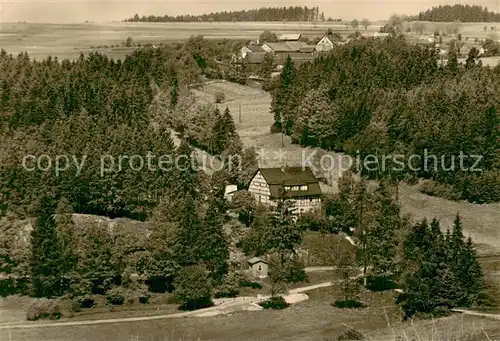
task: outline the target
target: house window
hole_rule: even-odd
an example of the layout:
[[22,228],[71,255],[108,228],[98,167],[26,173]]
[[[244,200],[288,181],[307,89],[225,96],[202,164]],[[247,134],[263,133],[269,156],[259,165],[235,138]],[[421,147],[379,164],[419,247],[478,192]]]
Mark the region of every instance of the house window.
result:
[[262,267],[260,264],[258,267],[258,271],[262,271]]

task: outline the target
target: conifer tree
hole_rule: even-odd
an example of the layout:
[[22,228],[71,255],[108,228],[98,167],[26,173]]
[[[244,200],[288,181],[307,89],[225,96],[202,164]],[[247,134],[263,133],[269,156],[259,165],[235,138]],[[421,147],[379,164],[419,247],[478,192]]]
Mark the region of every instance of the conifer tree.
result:
[[198,165],[194,155],[193,154],[193,150],[187,141],[184,138],[176,152],[177,161],[175,165],[175,176],[174,191],[173,191],[175,198],[183,197],[189,200],[196,200],[198,197],[199,188],[198,169]]
[[367,230],[367,252],[369,255],[369,262],[372,267],[375,274],[381,274],[391,272],[395,269],[395,262],[397,243],[397,234],[403,222],[400,216],[400,210],[399,206],[392,198],[388,188],[384,182],[381,182],[379,188],[375,194],[376,206],[376,211],[374,220]]
[[223,275],[227,273],[228,268],[229,252],[227,240],[223,229],[224,219],[226,215],[226,206],[225,199],[219,195],[215,194],[211,198],[199,235],[198,241],[201,259],[205,262],[207,268],[211,273],[213,279],[217,282],[221,280]]
[[286,199],[285,194],[282,190],[270,221],[270,225],[266,231],[266,236],[265,236],[267,248],[272,252],[276,252],[283,267],[284,267],[286,258],[295,255],[295,247],[302,242],[302,233],[293,215],[295,210],[291,201]]
[[282,125],[286,123],[286,106],[290,96],[296,72],[293,61],[289,55],[284,64],[283,69],[280,75],[278,86],[275,96],[273,96],[272,105],[272,110],[274,117],[274,126],[277,131],[283,131]]
[[354,301],[359,300],[360,286],[356,278],[353,277],[357,274],[357,268],[352,266],[355,264],[353,257],[346,253],[339,257],[336,271],[339,279],[340,279],[340,290],[342,297],[344,301]]
[[72,215],[73,210],[66,198],[61,198],[56,209],[56,220],[57,232],[60,237],[61,249],[61,289],[63,292],[67,290],[70,285],[78,280],[77,270],[78,258],[74,248],[78,247],[75,226]]
[[218,155],[222,152],[224,147],[226,143],[226,138],[224,120],[218,108],[215,108],[214,113],[214,123],[212,127],[210,142],[209,152],[213,155]]
[[171,82],[170,99],[170,104],[172,108],[175,108],[178,102],[179,96],[179,80],[176,72],[174,71],[173,77]]
[[54,198],[48,195],[41,198],[37,211],[37,217],[31,235],[31,248],[30,271],[33,292],[31,293],[36,297],[51,297],[60,295],[62,293],[61,282],[61,274],[63,273],[62,260],[63,254],[59,237],[57,233],[55,217],[56,202]]
[[227,141],[229,141],[233,139],[238,136],[236,132],[236,128],[233,117],[232,116],[228,107],[225,108],[222,118],[223,120],[223,127],[224,135],[226,138],[226,145],[223,147],[227,148]]

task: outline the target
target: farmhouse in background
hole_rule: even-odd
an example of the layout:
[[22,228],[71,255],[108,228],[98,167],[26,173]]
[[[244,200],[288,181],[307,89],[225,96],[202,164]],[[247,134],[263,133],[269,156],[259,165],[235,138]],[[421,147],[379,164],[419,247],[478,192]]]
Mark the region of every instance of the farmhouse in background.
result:
[[265,53],[264,49],[261,46],[257,45],[244,45],[240,50],[240,55],[243,60],[248,54],[255,53]]
[[326,52],[332,50],[335,44],[333,42],[328,36],[324,36],[316,45],[315,49],[319,52]]
[[301,52],[306,50],[311,47],[311,46],[304,42],[294,41],[289,41],[291,42],[271,43],[267,43],[263,45],[262,44],[262,49],[267,52],[275,54],[282,53],[297,52]]
[[283,34],[278,37],[278,40],[281,41],[285,42],[288,41],[299,41],[300,37],[301,39],[301,34],[299,33],[295,33],[297,34]]
[[284,166],[280,168],[259,168],[251,179],[248,191],[253,195],[258,203],[274,207],[282,195],[285,199],[289,199],[293,203],[297,213],[304,213],[321,207],[321,197],[322,193],[320,187],[319,182],[309,167],[288,167]]
[[268,275],[268,263],[262,259],[258,257],[254,257],[248,260],[249,267],[249,271],[253,277],[260,278],[266,278]]

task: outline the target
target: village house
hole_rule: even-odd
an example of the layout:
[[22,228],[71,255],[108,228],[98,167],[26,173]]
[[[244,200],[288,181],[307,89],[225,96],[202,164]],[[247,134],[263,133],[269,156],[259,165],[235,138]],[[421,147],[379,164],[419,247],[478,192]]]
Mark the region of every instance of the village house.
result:
[[251,179],[248,190],[255,198],[258,203],[269,206],[274,206],[282,197],[289,200],[293,203],[296,213],[300,214],[321,208],[321,198],[322,194],[318,179],[314,175],[312,171],[309,167],[288,167],[284,166],[279,168],[259,168]]
[[267,43],[263,45],[262,44],[262,49],[267,52],[270,53],[276,54],[281,53],[285,53],[307,51],[311,46],[304,42],[295,41],[297,42],[289,41],[291,42],[271,43]]
[[255,53],[265,53],[261,46],[257,45],[244,45],[240,50],[240,56],[243,60],[248,54]]
[[315,49],[319,52],[326,52],[332,50],[334,46],[335,45],[330,37],[326,36],[324,36],[316,45]]

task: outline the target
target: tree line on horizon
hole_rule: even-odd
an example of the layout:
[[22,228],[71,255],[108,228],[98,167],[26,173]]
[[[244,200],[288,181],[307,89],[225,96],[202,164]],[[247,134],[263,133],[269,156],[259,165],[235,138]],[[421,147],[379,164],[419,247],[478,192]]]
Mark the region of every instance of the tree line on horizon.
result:
[[467,22],[500,22],[500,13],[487,10],[488,8],[477,5],[472,5],[456,4],[454,5],[440,5],[419,13],[418,15],[407,17],[408,21],[419,21],[442,22],[450,22],[454,21]]
[[158,16],[152,15],[140,17],[137,13],[131,18],[125,19],[124,22],[213,22],[211,21],[219,22],[252,21],[303,21],[326,20],[322,11],[320,14],[318,6],[312,7],[291,6],[289,7],[265,7],[257,9],[234,11],[225,11],[199,15],[184,15],[172,16],[168,15]]

